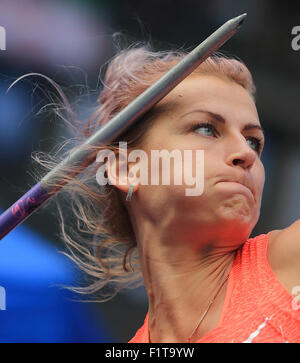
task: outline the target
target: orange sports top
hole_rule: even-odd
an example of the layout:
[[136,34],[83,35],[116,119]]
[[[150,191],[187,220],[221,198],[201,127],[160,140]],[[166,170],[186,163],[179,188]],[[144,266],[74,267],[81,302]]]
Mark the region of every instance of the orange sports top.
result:
[[[297,299],[291,295],[281,283],[269,265],[266,253],[270,232],[247,240],[238,251],[230,272],[224,304],[218,326],[197,341],[197,343],[256,343],[281,342],[300,343],[300,307],[297,303]],[[143,325],[128,343],[149,343],[148,312]]]

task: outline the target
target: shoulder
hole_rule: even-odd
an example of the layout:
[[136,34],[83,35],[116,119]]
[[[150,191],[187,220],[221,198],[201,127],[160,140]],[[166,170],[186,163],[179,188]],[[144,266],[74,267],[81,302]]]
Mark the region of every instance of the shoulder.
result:
[[294,262],[298,265],[300,265],[300,218],[286,228],[281,230],[275,230],[270,232],[268,251],[269,257],[273,259],[273,264],[278,268],[282,268],[286,263],[290,264]]
[[298,286],[300,282],[300,218],[286,228],[281,230],[275,230],[270,232],[267,255],[268,260],[271,267],[275,272],[279,273],[288,284],[296,283],[295,279],[298,280]]

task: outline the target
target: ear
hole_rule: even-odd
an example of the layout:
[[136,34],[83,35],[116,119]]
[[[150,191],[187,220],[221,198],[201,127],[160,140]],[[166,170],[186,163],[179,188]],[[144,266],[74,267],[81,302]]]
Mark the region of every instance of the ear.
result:
[[133,168],[133,163],[127,163],[127,159],[118,153],[115,157],[109,157],[107,163],[106,161],[106,166],[107,176],[111,184],[115,186],[122,191],[127,194],[129,189],[130,185],[134,185],[133,192],[135,192],[138,188],[137,179],[134,174],[130,169]]

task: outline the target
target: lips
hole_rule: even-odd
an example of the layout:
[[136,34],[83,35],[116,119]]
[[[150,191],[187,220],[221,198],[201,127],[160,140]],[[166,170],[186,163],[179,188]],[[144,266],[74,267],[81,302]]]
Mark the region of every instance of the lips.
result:
[[249,178],[243,177],[238,178],[232,177],[222,177],[221,179],[217,181],[217,183],[222,182],[231,182],[238,183],[248,188],[252,194],[254,198],[255,201],[255,194],[253,186],[248,179]]

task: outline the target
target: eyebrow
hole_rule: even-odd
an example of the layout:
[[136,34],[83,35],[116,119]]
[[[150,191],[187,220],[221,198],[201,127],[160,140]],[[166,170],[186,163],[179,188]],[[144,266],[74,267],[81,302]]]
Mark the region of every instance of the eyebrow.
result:
[[[205,113],[209,115],[217,121],[223,124],[227,123],[226,122],[225,118],[219,114],[206,110],[202,110],[198,109],[200,110],[194,110],[186,113],[180,116],[180,118],[181,118],[191,113],[200,112]],[[244,127],[242,131],[244,131],[254,129],[260,130],[263,134],[263,135],[265,134],[263,129],[260,125],[253,123],[247,123]]]

